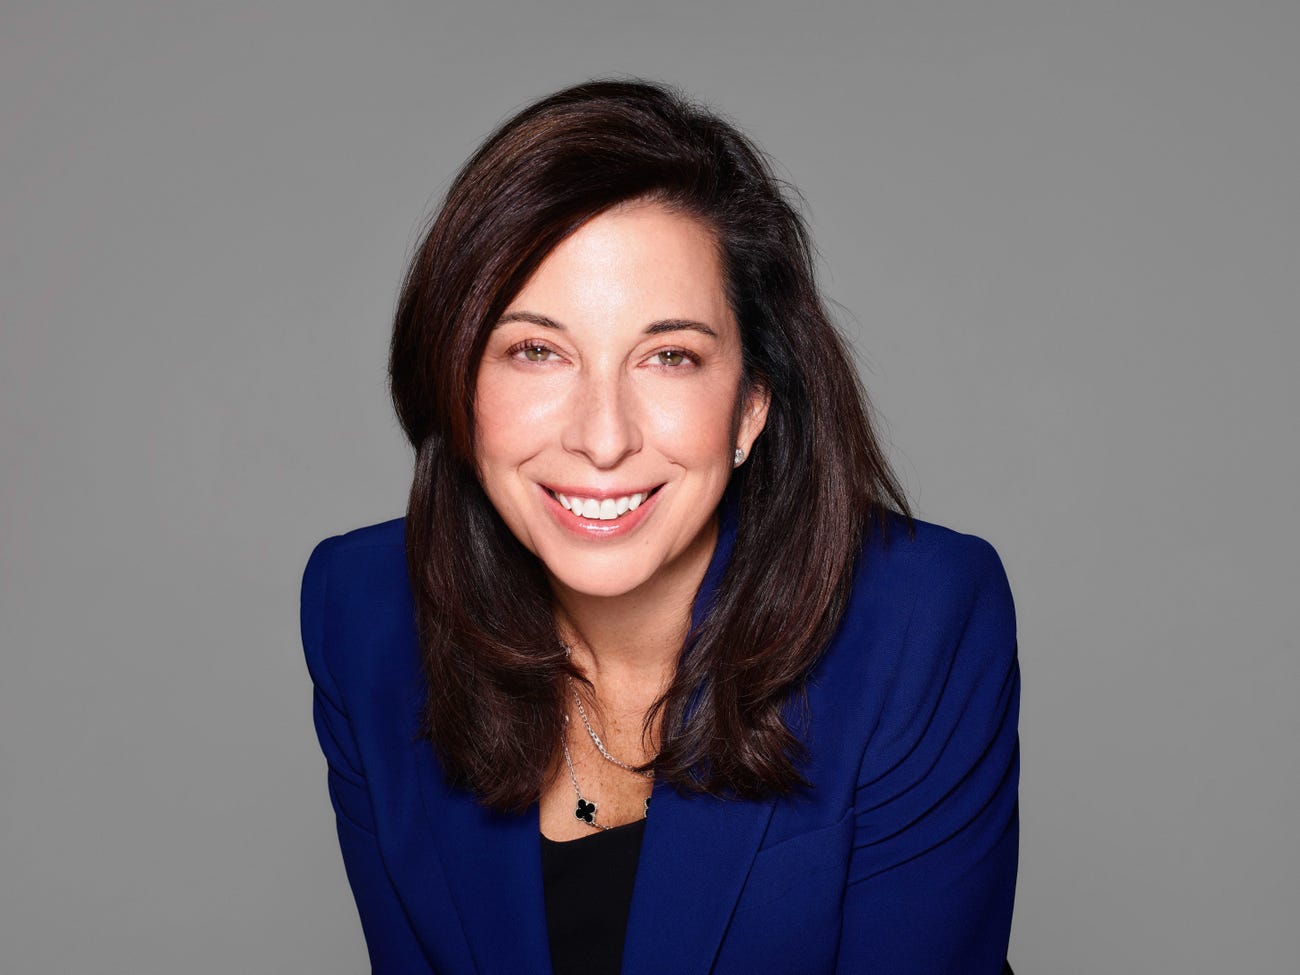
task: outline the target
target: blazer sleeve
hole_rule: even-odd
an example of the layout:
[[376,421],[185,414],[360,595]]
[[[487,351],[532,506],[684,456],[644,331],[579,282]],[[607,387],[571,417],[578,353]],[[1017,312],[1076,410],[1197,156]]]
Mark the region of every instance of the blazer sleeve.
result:
[[331,563],[337,538],[329,538],[318,544],[310,556],[303,577],[300,608],[301,634],[308,670],[314,685],[313,713],[316,733],[327,764],[328,793],[335,813],[338,837],[346,872],[356,902],[374,974],[433,973],[393,888],[381,856],[363,762],[354,737],[344,700],[329,663],[331,616],[338,606],[331,592]]
[[957,556],[930,560],[925,591],[917,599],[882,715],[867,747],[856,785],[854,834],[837,967],[842,974],[877,971],[900,975],[939,973],[995,975],[1003,970],[1009,937],[1018,859],[1018,738],[1019,674],[1013,602],[1003,566],[993,546],[975,536],[964,536]]

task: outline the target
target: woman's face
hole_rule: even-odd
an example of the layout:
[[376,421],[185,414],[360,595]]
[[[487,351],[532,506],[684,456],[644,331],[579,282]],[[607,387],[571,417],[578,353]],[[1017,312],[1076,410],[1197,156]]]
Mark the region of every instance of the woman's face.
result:
[[577,594],[623,596],[651,583],[669,583],[710,555],[715,535],[714,514],[731,473],[736,446],[748,452],[766,419],[767,397],[758,389],[737,409],[743,361],[739,330],[728,303],[715,239],[703,223],[652,204],[636,203],[599,214],[563,241],[546,257],[493,329],[478,370],[475,405],[478,472],[488,497],[515,536],[542,561],[553,581]]

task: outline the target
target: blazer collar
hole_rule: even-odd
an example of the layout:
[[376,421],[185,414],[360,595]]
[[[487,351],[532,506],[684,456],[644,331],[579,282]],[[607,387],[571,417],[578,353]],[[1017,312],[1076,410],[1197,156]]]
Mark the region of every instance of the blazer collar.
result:
[[[683,794],[660,781],[655,786],[639,861],[624,948],[623,975],[646,975],[666,971],[707,971],[712,965],[775,805],[774,801],[726,801],[707,796]],[[421,760],[425,804],[441,862],[479,972],[525,971],[551,975],[541,872],[539,818],[536,803],[524,815],[502,815],[483,808],[465,792],[447,789],[431,753]],[[692,633],[698,628],[714,599],[732,553],[738,522],[738,503],[730,489],[721,504],[717,545],[693,606]]]

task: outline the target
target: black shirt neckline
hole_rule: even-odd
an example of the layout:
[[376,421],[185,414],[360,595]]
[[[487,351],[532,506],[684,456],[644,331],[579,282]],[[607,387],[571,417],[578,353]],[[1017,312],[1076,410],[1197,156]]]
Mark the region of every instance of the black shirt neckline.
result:
[[571,840],[559,841],[541,835],[541,858],[548,938],[554,975],[618,975],[646,819],[642,819]]

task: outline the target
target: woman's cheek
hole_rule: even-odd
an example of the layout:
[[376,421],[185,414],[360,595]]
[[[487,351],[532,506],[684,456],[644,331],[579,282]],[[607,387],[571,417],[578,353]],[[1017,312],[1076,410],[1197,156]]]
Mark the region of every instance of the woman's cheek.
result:
[[555,412],[560,394],[553,381],[548,383],[543,377],[533,376],[504,364],[481,372],[476,392],[476,421],[482,438],[496,446],[507,446],[536,437],[540,422]]
[[669,442],[676,445],[677,450],[694,456],[709,455],[730,449],[732,417],[732,397],[726,382],[711,383],[691,383],[690,388],[676,391],[676,395],[666,396],[658,403],[652,406],[659,428],[663,430]]

